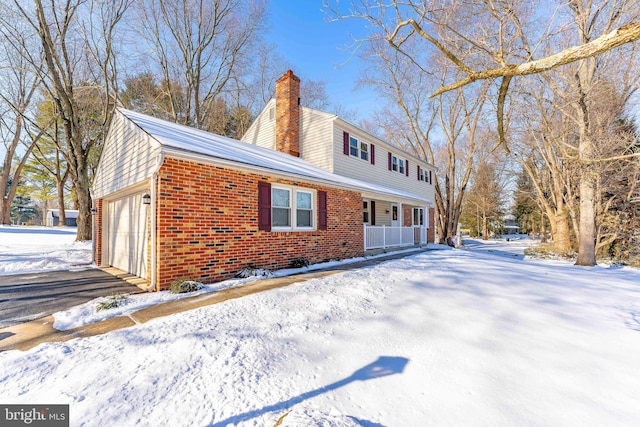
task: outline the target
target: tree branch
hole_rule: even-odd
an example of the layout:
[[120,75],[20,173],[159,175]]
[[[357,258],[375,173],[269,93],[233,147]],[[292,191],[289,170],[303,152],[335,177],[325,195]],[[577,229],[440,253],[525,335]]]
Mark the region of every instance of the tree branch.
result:
[[492,79],[503,77],[522,76],[541,73],[567,64],[599,55],[624,44],[640,40],[640,22],[633,22],[620,27],[585,44],[568,48],[553,55],[537,60],[531,61],[518,65],[509,65],[479,72],[468,71],[467,66],[460,65],[461,61],[439,43],[419,32],[426,39],[431,42],[443,52],[446,56],[467,73],[467,77],[454,83],[443,86],[430,95],[432,97],[462,87],[479,80]]

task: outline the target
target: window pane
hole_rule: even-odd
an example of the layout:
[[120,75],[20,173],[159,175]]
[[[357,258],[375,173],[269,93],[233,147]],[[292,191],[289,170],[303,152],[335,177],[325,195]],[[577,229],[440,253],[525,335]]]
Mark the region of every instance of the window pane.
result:
[[400,173],[404,173],[404,160],[401,159],[400,162],[399,171]]
[[363,222],[365,223],[369,223],[369,212],[365,211],[364,213],[363,211]]
[[368,201],[364,200],[366,201],[363,201],[363,207],[364,209],[368,209]]
[[273,208],[272,213],[273,219],[272,217],[273,226],[278,227],[291,227],[290,214],[290,209],[286,208]]
[[358,157],[358,141],[354,137],[350,137],[350,155]]
[[392,158],[392,167],[393,171],[397,171],[398,170],[398,166],[397,161],[398,160],[394,155]]
[[361,143],[360,147],[361,151],[360,155],[361,159],[366,160],[368,160],[368,145],[365,143]]
[[312,226],[311,219],[312,215],[311,214],[311,210],[302,210],[298,209],[296,213],[297,219],[297,226],[300,227],[310,227]]
[[311,205],[312,197],[310,193],[301,192],[297,192],[296,195],[297,208],[300,209],[311,209]]
[[272,194],[272,199],[273,197],[272,204],[273,206],[284,207],[290,207],[290,195],[289,197],[290,192],[289,190],[283,189],[274,188]]

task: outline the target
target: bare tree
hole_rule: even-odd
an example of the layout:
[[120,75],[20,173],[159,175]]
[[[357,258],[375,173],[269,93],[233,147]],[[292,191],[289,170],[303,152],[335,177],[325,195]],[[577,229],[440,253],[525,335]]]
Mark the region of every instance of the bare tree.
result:
[[[596,58],[614,49],[640,39],[640,24],[637,0],[573,0],[558,3],[556,9],[546,1],[543,8],[534,1],[509,0],[497,2],[490,0],[468,0],[420,2],[411,0],[384,2],[380,0],[366,3],[352,2],[350,13],[342,14],[328,2],[324,2],[338,18],[357,18],[367,20],[376,29],[371,39],[382,40],[423,69],[429,68],[429,64],[421,61],[422,57],[415,58],[408,42],[416,37],[443,54],[463,75],[444,82],[431,96],[436,96],[481,80],[500,80],[496,104],[498,141],[508,151],[505,129],[505,107],[509,105],[509,89],[513,78],[546,72],[568,64],[576,64],[575,82],[581,95],[577,99],[579,136],[578,159],[583,163],[579,189],[580,195],[580,229],[578,265],[594,265],[596,236],[595,215],[596,179],[588,164],[600,160],[593,157],[595,140],[591,137],[587,103],[598,63]],[[569,45],[558,42],[559,37],[564,38],[569,31],[574,31]],[[546,49],[551,43],[556,49],[550,52]]]
[[[92,8],[100,2],[80,0],[50,1],[46,5],[40,0],[33,0],[33,4],[26,4],[22,1],[14,0],[14,6],[22,21],[37,32],[44,56],[44,63],[40,75],[47,93],[55,103],[56,111],[62,122],[66,146],[65,155],[68,163],[77,204],[79,210],[77,239],[81,241],[92,239],[90,183],[91,158],[96,158],[95,148],[101,143],[113,104],[108,93],[108,81],[115,81],[114,64],[110,49],[115,27],[122,17],[129,3],[124,2],[105,2],[98,24]],[[91,105],[86,99],[101,100],[103,116],[98,119],[84,107]],[[96,69],[100,70],[101,79],[96,79]],[[101,36],[97,35],[97,28],[101,28]],[[96,131],[96,121],[99,125]]]
[[217,99],[230,90],[229,83],[234,76],[235,69],[242,66],[265,25],[266,13],[266,4],[264,0],[215,0],[208,2],[189,0],[146,0],[138,2],[137,13],[138,18],[134,25],[139,26],[139,36],[148,43],[148,52],[153,52],[147,60],[152,61],[152,71],[160,73],[171,108],[170,116],[173,121],[201,128],[205,127]]
[[[462,210],[463,202],[474,165],[474,154],[479,133],[479,124],[484,114],[489,84],[461,89],[430,99],[425,89],[435,86],[451,72],[456,72],[440,66],[440,75],[415,66],[414,62],[384,44],[373,41],[364,53],[371,64],[360,83],[375,87],[378,93],[390,103],[377,117],[384,131],[384,137],[396,145],[406,148],[417,156],[440,167],[438,178],[435,182],[436,234],[441,241],[451,234],[455,234]],[[428,54],[419,46],[411,46],[415,56]],[[441,60],[437,55],[430,55],[430,59],[434,64]]]
[[[0,35],[2,39],[0,46],[0,79],[2,83],[2,91],[0,91],[0,135],[4,143],[4,157],[0,173],[0,224],[11,224],[10,207],[15,197],[23,169],[34,146],[36,140],[29,138],[29,120],[26,116],[36,96],[40,83],[35,67],[39,65],[40,56],[38,47],[30,43],[28,28],[18,27],[20,31],[16,31],[15,17],[7,9],[0,20]],[[34,59],[33,63],[23,56],[15,53],[20,51],[29,51]]]

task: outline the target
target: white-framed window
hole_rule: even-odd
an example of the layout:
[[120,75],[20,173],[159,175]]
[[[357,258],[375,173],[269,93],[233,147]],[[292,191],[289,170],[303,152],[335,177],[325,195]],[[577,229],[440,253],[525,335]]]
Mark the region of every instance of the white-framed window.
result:
[[406,173],[405,172],[405,161],[402,159],[400,159],[399,162],[399,172],[402,174]]
[[370,220],[369,209],[369,202],[368,200],[364,200],[363,203],[363,223],[365,224],[369,224]]
[[396,156],[392,156],[392,170],[394,171],[398,171],[398,158]]
[[369,144],[364,142],[353,136],[349,136],[349,155],[354,157],[358,157],[363,160],[369,161]]
[[291,228],[291,189],[272,187],[272,226],[275,228]]
[[300,188],[272,185],[272,229],[276,231],[311,230],[315,229],[314,191]]
[[350,145],[349,147],[351,156],[358,157],[358,141],[355,137],[351,136],[349,138]]
[[369,151],[368,144],[364,142],[360,142],[360,157],[362,160],[369,161]]
[[296,228],[305,228],[309,229],[313,228],[313,195],[310,191],[296,190]]
[[424,169],[420,168],[420,172],[419,179],[421,181],[425,181],[425,173]]

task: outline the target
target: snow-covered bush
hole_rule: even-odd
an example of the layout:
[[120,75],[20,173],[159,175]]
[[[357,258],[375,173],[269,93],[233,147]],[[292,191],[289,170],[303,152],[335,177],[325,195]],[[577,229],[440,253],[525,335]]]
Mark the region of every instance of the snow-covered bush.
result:
[[291,267],[296,268],[300,268],[309,266],[310,262],[306,257],[302,256],[294,258],[291,262]]
[[255,264],[251,263],[247,263],[245,268],[236,273],[235,277],[240,278],[246,278],[256,276],[269,276],[272,274],[270,270],[266,269],[257,268]]
[[107,297],[103,298],[97,302],[96,311],[100,311],[105,310],[116,308],[120,306],[125,304],[128,298],[129,294],[118,294]]
[[182,278],[174,281],[171,285],[170,290],[171,293],[178,294],[185,293],[194,292],[202,288],[203,284],[186,278]]

